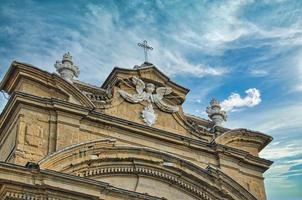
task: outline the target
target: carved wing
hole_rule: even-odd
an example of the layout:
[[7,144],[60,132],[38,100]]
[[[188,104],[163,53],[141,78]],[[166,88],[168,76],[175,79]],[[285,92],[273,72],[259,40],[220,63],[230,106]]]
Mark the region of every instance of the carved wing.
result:
[[156,94],[162,99],[164,95],[168,95],[168,94],[172,93],[172,88],[168,87],[160,87],[156,89]]
[[120,90],[118,91],[121,96],[127,101],[133,103],[137,103],[144,100],[144,96],[142,92],[142,94],[136,94],[132,95],[122,90]]
[[142,101],[145,100],[145,91],[144,93],[145,84],[142,80],[134,76],[132,78],[132,82],[135,86],[136,88],[137,94],[133,94],[133,95],[126,92],[122,90],[120,90],[118,91],[123,98],[127,101],[133,103],[137,103]]
[[145,83],[140,79],[134,76],[132,78],[132,83],[136,86],[136,90],[138,94],[140,94],[144,92],[145,91],[143,91],[145,87]]
[[160,87],[156,89],[156,94],[153,94],[152,97],[153,102],[163,111],[171,113],[177,112],[180,109],[176,106],[170,105],[164,102],[163,99],[164,95],[166,95],[172,93],[172,88],[168,87]]

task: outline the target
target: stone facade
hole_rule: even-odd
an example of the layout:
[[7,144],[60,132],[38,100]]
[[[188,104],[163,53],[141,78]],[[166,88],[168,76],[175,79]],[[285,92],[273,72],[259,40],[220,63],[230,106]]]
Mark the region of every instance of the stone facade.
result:
[[[273,162],[258,157],[258,153],[273,139],[269,136],[255,131],[244,129],[231,130],[218,125],[209,120],[194,117],[183,112],[182,106],[189,90],[173,82],[153,65],[148,63],[134,69],[114,68],[101,87],[90,85],[77,80],[67,80],[56,74],[52,74],[30,65],[14,61],[1,82],[0,89],[9,94],[10,98],[0,117],[0,199],[172,199],[211,199],[266,200],[263,174]],[[145,92],[148,83],[152,83],[155,88],[168,88],[159,90],[162,107],[158,106],[152,96],[136,103],[127,101],[119,91],[124,91],[131,95],[137,94],[138,89]],[[141,112],[149,105],[151,105],[157,120],[152,124],[146,124]],[[132,78],[136,77],[147,85],[139,89]],[[178,107],[174,112],[169,112],[166,106]],[[27,162],[36,163],[34,170]]]

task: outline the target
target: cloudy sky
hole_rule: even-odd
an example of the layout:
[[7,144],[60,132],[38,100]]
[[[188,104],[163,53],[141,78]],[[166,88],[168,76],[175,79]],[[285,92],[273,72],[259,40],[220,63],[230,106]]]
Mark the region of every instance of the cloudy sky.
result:
[[[114,66],[129,68],[144,61],[143,52],[136,44],[146,39],[154,49],[149,55],[149,60],[175,81],[191,90],[184,105],[185,112],[206,118],[205,109],[212,96],[218,98],[229,115],[227,127],[244,127],[264,132],[274,137],[274,141],[262,152],[261,156],[275,162],[271,169],[265,173],[268,200],[297,200],[302,198],[302,57],[302,0],[268,0],[258,1],[248,0],[216,1],[187,0],[155,1],[100,1],[69,0],[63,1],[28,1],[0,0],[0,74],[2,78],[12,60],[17,60],[35,65],[51,72],[55,71],[53,65],[65,52],[70,51],[81,71],[79,79],[100,86]],[[1,94],[0,101],[0,111],[6,101]]]

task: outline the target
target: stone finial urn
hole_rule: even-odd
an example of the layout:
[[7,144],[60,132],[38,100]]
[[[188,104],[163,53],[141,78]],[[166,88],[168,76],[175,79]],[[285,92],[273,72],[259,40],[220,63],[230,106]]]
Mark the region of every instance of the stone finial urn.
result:
[[210,103],[210,106],[207,107],[206,111],[208,115],[209,118],[214,122],[215,126],[222,126],[223,122],[225,122],[227,119],[227,115],[225,111],[221,110],[221,108],[220,104],[218,100],[214,98],[213,97]]
[[78,77],[80,73],[78,66],[75,66],[73,63],[71,54],[68,52],[63,55],[62,61],[58,60],[54,65],[61,77],[71,83],[73,83],[73,79],[74,77]]

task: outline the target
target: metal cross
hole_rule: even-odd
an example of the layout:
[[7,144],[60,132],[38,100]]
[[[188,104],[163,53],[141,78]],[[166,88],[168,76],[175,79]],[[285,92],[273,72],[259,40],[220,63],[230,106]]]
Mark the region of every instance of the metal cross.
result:
[[150,50],[154,50],[153,49],[152,47],[147,45],[147,41],[145,40],[144,39],[143,43],[138,43],[138,46],[144,48],[145,62],[148,62],[148,52],[146,51]]

